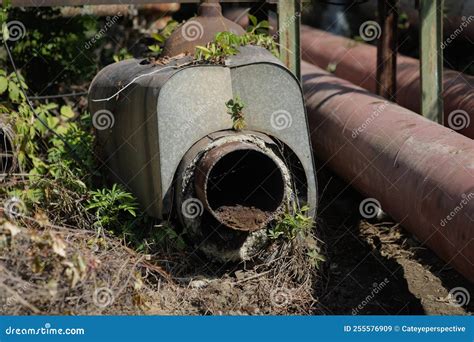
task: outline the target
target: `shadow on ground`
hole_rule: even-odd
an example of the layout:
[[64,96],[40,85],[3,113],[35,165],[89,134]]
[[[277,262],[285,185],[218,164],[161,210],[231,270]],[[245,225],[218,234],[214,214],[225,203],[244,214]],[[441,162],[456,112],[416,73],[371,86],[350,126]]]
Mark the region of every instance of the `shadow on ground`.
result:
[[320,193],[321,197],[319,207],[319,228],[325,243],[327,257],[325,278],[317,289],[318,306],[315,313],[334,314],[379,314],[406,315],[419,314],[456,315],[473,314],[473,301],[461,307],[448,295],[451,290],[457,288],[465,289],[470,295],[474,295],[474,287],[458,273],[448,266],[426,247],[420,245],[416,238],[388,218],[381,222],[368,222],[362,219],[358,209],[363,197],[327,169],[321,169],[318,175]]

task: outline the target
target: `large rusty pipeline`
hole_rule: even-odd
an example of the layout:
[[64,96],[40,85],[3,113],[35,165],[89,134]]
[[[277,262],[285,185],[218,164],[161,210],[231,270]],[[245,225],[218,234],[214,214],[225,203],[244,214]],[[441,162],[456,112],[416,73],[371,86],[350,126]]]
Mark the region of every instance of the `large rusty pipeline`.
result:
[[[376,92],[376,71],[377,51],[376,47],[315,29],[304,26],[301,32],[302,58],[306,61],[325,69],[331,64],[335,66],[334,74],[372,92]],[[443,93],[445,116],[445,125],[474,140],[474,91],[474,78],[456,71],[445,69],[443,85],[444,89]],[[397,103],[419,114],[421,106],[420,102],[421,96],[419,70],[419,60],[398,54],[397,65]]]
[[314,152],[339,175],[363,194],[379,201],[383,210],[388,213],[398,222],[417,237],[443,259],[474,283],[474,141],[369,92],[304,61],[302,70],[304,90]]

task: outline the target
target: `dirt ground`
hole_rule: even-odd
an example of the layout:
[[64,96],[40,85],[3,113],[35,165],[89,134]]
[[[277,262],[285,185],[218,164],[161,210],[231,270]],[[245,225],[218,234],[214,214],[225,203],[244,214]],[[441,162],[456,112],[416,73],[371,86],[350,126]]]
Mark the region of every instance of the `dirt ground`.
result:
[[424,315],[471,315],[474,311],[474,300],[466,307],[458,307],[449,300],[448,294],[451,289],[458,287],[465,288],[473,297],[474,286],[439,258],[426,247],[421,245],[415,237],[388,218],[382,222],[369,222],[360,219],[358,207],[362,197],[327,170],[320,172],[320,191],[323,192],[320,204],[320,226],[327,254],[325,278],[317,296],[318,300],[318,307],[315,313],[334,314],[361,314]]
[[[474,311],[473,301],[462,307],[456,305],[449,292],[459,287],[474,297],[474,286],[418,242],[416,238],[388,219],[383,222],[368,222],[360,218],[359,205],[363,198],[333,174],[322,170],[318,175],[321,198],[315,239],[273,244],[252,261],[222,264],[211,260],[190,245],[185,250],[159,249],[153,254],[144,254],[126,247],[118,237],[106,236],[98,238],[95,231],[51,225],[45,218],[38,216],[15,223],[3,223],[0,212],[0,261],[0,314],[50,314],[115,315],[119,314],[142,315],[338,315],[387,315],[471,315]],[[326,261],[309,259],[307,246],[316,243],[317,239],[321,241],[319,251]]]

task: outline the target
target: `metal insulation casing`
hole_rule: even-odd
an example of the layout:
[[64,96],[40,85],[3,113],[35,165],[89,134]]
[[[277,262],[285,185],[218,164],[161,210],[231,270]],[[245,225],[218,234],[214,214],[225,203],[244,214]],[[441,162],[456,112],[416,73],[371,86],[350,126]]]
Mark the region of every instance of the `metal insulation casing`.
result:
[[[89,106],[93,119],[105,110],[113,114],[113,127],[98,130],[97,155],[114,180],[127,186],[137,197],[140,203],[150,215],[161,218],[170,211],[174,177],[183,156],[199,140],[214,132],[230,129],[233,123],[225,105],[227,101],[239,95],[245,105],[244,109],[246,129],[267,134],[286,144],[297,156],[305,171],[308,191],[307,198],[313,215],[316,207],[316,185],[314,165],[302,91],[298,80],[266,49],[254,46],[240,47],[238,54],[227,59],[224,65],[200,65],[188,64],[192,57],[185,57],[163,66],[136,59],[123,61],[106,67],[93,80],[89,93]],[[111,96],[134,79],[133,84],[110,101],[97,101]],[[154,74],[136,79],[136,77],[150,72]],[[179,69],[170,66],[185,64]]]

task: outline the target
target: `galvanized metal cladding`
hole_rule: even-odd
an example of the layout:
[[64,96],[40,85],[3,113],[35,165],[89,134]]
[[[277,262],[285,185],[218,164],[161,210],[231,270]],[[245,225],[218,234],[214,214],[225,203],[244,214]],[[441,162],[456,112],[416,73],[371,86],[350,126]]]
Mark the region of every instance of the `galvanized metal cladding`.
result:
[[[175,213],[184,227],[207,254],[223,261],[249,259],[266,242],[266,229],[271,221],[297,200],[310,206],[312,216],[316,209],[317,190],[310,139],[301,88],[295,77],[274,57],[264,48],[249,46],[240,48],[238,55],[229,57],[224,65],[189,65],[189,56],[174,60],[166,66],[152,64],[142,60],[127,60],[108,66],[98,74],[92,83],[89,94],[91,114],[107,112],[113,115],[113,126],[97,131],[99,151],[113,180],[127,185],[150,215],[164,219]],[[225,104],[238,95],[245,105],[244,111],[246,130],[238,133],[232,130],[233,123]],[[108,101],[98,101],[112,96],[133,79],[134,84]]]
[[326,161],[333,170],[363,194],[380,202],[382,209],[390,215],[468,279],[474,282],[474,170],[474,141],[404,108],[389,102],[327,72],[305,62],[303,66],[303,84],[312,136],[313,149],[318,157]]

